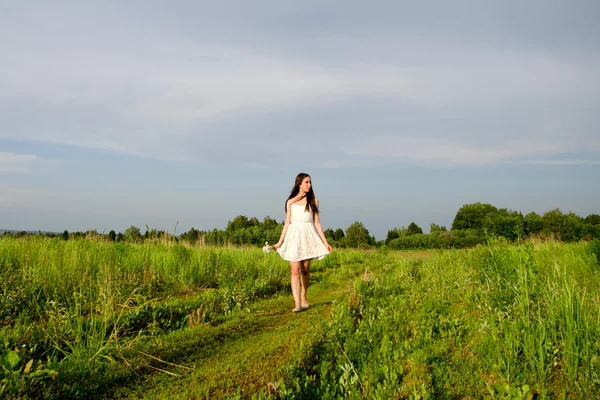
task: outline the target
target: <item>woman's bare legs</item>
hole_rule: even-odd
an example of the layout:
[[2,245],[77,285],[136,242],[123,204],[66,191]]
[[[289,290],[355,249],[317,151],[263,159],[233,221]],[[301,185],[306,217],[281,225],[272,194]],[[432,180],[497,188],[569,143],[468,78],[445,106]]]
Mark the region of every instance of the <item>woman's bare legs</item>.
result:
[[308,306],[307,294],[307,290],[309,285],[310,273],[310,260],[302,260],[301,263],[302,282],[301,297],[301,306]]
[[301,305],[300,298],[300,277],[302,266],[302,261],[298,262],[290,262],[291,272],[291,284],[292,292],[295,304],[295,309],[299,309]]

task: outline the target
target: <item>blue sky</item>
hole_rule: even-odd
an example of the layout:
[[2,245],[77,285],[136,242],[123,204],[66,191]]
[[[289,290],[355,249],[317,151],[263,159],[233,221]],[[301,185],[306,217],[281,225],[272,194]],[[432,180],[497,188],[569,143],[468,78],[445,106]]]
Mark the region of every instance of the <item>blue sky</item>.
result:
[[309,172],[321,204],[324,228],[345,228],[358,219],[380,240],[388,230],[414,221],[427,231],[431,222],[449,226],[461,205],[480,201],[515,210],[543,212],[556,208],[585,216],[600,211],[600,29],[596,20],[600,10],[598,1],[372,1],[136,1],[0,1],[0,229],[122,231],[130,225],[172,230],[223,228],[237,215],[284,219],[283,205],[298,172]]

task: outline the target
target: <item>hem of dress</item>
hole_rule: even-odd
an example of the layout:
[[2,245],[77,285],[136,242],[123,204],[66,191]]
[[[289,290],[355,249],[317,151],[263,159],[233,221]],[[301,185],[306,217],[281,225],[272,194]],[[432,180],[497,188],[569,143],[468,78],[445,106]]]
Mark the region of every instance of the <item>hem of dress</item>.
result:
[[321,260],[330,253],[331,252],[329,252],[306,258],[298,259],[291,259],[285,258],[282,254],[278,252],[278,253],[282,258],[283,260],[291,262],[296,262],[308,260],[313,260],[318,259],[316,260]]

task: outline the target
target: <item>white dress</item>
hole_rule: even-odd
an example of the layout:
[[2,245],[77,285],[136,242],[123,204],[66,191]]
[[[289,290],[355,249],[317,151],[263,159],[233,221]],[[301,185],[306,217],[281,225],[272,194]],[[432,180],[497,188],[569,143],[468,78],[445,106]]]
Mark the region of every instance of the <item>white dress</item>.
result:
[[291,221],[289,225],[282,245],[276,250],[285,261],[299,261],[311,259],[323,259],[329,252],[323,243],[314,225],[313,212],[305,210],[305,205],[291,204]]

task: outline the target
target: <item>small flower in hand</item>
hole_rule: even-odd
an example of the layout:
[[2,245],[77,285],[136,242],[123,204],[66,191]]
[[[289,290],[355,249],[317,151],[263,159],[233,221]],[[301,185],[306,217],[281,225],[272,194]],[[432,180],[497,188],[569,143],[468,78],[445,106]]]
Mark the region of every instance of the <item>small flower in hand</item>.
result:
[[268,245],[268,240],[267,242],[266,240],[265,245],[262,249],[263,253],[269,253],[271,251],[272,247]]

